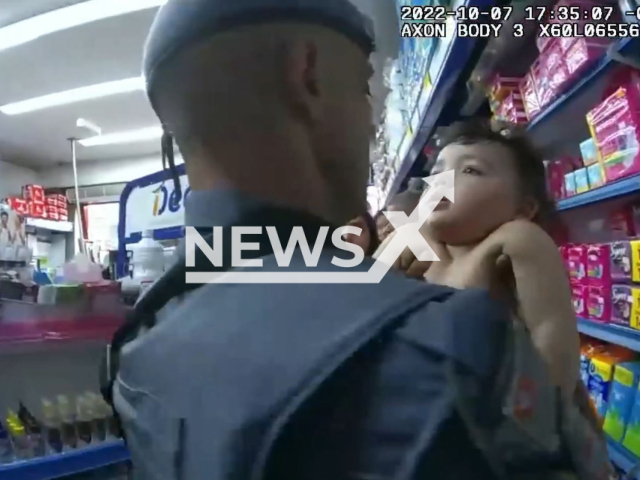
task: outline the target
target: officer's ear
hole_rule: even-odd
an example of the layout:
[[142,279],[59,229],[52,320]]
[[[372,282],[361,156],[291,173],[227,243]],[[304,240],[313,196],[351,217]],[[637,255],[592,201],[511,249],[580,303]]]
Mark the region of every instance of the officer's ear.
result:
[[298,40],[287,44],[283,50],[284,56],[285,91],[287,103],[291,108],[295,116],[310,125],[316,123],[320,115],[320,93],[318,63],[318,47],[314,42]]

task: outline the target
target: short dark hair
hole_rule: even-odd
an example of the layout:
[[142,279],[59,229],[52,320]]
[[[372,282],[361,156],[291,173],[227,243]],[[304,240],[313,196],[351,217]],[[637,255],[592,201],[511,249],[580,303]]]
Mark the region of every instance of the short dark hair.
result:
[[545,167],[543,158],[522,129],[508,125],[492,125],[488,122],[480,121],[468,121],[454,124],[446,134],[442,147],[451,144],[469,145],[479,143],[493,143],[501,145],[511,152],[524,194],[528,195],[536,201],[538,206],[537,214],[532,220],[544,227],[548,227],[555,219],[556,210],[555,203],[550,197],[548,192]]

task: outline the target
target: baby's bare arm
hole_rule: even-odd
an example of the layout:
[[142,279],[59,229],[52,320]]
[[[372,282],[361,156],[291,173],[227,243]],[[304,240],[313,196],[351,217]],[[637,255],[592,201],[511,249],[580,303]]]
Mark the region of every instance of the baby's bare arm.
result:
[[517,296],[522,318],[530,331],[535,344],[549,365],[551,378],[570,399],[573,394],[579,375],[579,336],[577,330],[576,319],[572,304],[570,289],[559,252],[553,240],[538,226],[526,221],[516,221],[501,227],[504,244],[503,252],[510,258],[516,283]]

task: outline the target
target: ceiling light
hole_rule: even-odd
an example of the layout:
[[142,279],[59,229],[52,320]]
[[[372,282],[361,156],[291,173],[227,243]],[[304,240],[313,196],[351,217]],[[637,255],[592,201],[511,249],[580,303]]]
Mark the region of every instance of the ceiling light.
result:
[[168,0],[90,0],[67,7],[48,12],[10,25],[0,29],[0,51],[32,41],[46,35],[103,19],[117,16],[164,5]]
[[14,115],[21,114],[58,106],[125,93],[145,90],[145,81],[144,77],[137,77],[127,79],[103,83],[79,88],[43,96],[1,106],[0,111],[7,115]]
[[91,147],[118,144],[125,144],[155,140],[161,138],[163,134],[163,129],[160,127],[152,127],[148,128],[96,136],[81,140],[78,142],[85,147]]

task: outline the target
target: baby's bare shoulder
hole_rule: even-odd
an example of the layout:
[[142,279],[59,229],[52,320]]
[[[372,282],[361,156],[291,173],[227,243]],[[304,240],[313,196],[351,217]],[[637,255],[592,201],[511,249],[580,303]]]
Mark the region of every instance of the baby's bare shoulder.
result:
[[503,247],[504,253],[510,256],[530,256],[543,257],[551,255],[555,258],[558,254],[557,247],[553,240],[539,225],[527,220],[515,220],[506,223],[497,229],[494,234]]

